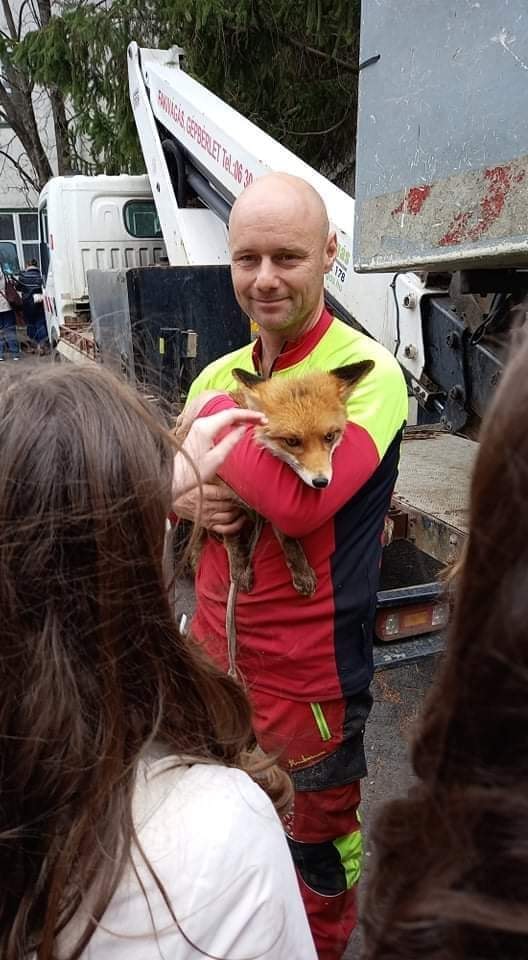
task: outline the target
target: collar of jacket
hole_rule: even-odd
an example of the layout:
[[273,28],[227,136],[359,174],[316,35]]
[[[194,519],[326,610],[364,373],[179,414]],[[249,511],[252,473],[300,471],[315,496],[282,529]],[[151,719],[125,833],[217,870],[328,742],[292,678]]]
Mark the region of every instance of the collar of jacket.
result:
[[[271,373],[286,369],[298,363],[307,357],[317,345],[329,328],[333,320],[331,313],[325,307],[318,321],[305,335],[294,341],[286,341],[281,352],[274,362]],[[252,355],[254,368],[258,373],[261,369],[262,343],[260,337],[255,342]]]

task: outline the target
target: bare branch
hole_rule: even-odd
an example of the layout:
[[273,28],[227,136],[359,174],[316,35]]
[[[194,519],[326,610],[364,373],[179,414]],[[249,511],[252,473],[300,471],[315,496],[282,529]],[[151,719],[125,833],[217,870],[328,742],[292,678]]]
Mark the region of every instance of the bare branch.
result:
[[9,0],[2,0],[2,7],[10,35],[11,38],[17,40],[18,38],[14,19],[12,11],[10,5]]
[[18,39],[20,40],[22,33],[22,19],[24,10],[28,3],[28,0],[24,0],[24,1],[21,5],[19,13],[18,24]]
[[40,26],[39,22],[39,18],[35,4],[33,0],[29,0],[29,3],[35,24]]
[[51,4],[50,0],[38,0],[38,10],[40,18],[40,26],[44,27],[48,24],[51,17]]
[[5,150],[0,149],[0,155],[3,156],[15,167],[21,178],[27,185],[32,187],[38,193],[40,189],[38,182],[32,178],[17,160]]

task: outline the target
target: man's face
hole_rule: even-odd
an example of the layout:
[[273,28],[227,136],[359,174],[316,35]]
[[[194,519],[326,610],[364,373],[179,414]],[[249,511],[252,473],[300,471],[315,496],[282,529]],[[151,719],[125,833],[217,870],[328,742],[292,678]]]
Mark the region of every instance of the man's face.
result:
[[270,201],[260,200],[245,207],[234,217],[230,230],[230,244],[232,260],[232,277],[235,293],[240,306],[263,331],[282,332],[291,339],[300,331],[306,322],[318,316],[323,306],[323,276],[331,269],[335,255],[335,234],[323,235],[319,224],[301,207],[291,202],[278,203],[276,198]]

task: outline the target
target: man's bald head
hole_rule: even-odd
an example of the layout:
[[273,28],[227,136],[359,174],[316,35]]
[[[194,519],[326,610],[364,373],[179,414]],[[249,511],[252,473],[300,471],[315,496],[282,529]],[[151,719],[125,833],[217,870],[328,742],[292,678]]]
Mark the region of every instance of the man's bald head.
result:
[[332,269],[337,249],[335,232],[330,232],[327,212],[321,197],[306,181],[290,175],[274,173],[259,178],[242,193],[233,206],[230,219],[229,232],[233,285],[239,304],[259,327],[263,340],[275,338],[276,342],[295,339],[320,317],[324,304],[324,277]]
[[319,238],[323,244],[327,241],[330,229],[326,207],[319,193],[306,181],[298,177],[285,173],[271,173],[258,178],[237,198],[232,207],[229,224],[230,236],[236,229],[238,223],[260,210],[266,210],[269,216],[274,209],[281,208],[289,213],[290,217],[303,224],[313,237]]

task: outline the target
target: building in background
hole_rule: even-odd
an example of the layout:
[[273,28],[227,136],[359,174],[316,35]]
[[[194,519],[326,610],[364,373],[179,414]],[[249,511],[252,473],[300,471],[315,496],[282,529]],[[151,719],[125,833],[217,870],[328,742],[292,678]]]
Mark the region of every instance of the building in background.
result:
[[[2,111],[0,101],[0,264],[6,272],[17,272],[31,259],[39,260],[38,227],[37,205],[38,201],[38,184],[35,180],[35,172],[21,143]],[[35,88],[30,96],[39,137],[50,164],[52,171],[56,173],[56,156],[54,130],[50,101],[44,89]],[[35,11],[22,0],[2,0],[0,7],[0,31],[6,36],[12,36],[12,23],[23,36],[26,30],[35,29]],[[8,75],[0,59],[0,85],[5,96],[9,97],[12,93]]]

